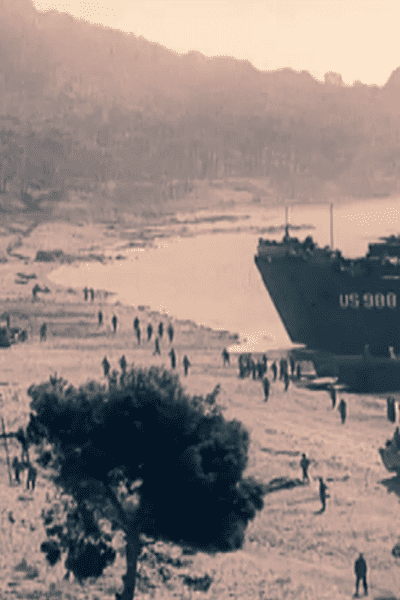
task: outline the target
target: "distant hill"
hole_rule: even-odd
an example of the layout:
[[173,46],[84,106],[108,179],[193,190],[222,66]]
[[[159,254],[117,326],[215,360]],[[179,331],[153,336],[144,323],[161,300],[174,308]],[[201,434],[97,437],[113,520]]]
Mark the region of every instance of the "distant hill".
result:
[[284,69],[273,72],[260,72],[248,62],[226,57],[206,58],[196,51],[181,55],[139,37],[81,21],[57,12],[38,13],[30,0],[0,0],[0,196],[22,186],[24,193],[32,188],[61,187],[72,177],[86,177],[98,182],[113,180],[147,183],[165,189],[172,180],[211,179],[230,177],[267,177],[278,199],[322,200],[342,196],[382,196],[394,193],[400,188],[400,68],[394,71],[384,87],[362,85],[343,86],[339,74],[327,74],[325,83],[318,82],[308,73]]

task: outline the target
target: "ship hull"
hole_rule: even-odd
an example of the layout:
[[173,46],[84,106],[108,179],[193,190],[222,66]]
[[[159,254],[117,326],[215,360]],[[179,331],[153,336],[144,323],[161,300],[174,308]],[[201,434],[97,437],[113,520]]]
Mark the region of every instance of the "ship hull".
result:
[[330,264],[308,260],[300,256],[285,255],[276,257],[257,255],[255,261],[259,272],[292,342],[301,344],[337,355],[362,355],[367,344],[373,356],[389,357],[389,347],[393,347],[395,354],[400,353],[400,279],[386,279],[371,272],[357,276],[341,271]]

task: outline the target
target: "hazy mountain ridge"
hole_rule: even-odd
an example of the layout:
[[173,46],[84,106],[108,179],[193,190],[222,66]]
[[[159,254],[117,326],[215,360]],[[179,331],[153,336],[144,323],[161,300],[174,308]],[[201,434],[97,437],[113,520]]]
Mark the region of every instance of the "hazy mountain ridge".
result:
[[207,58],[196,52],[181,55],[138,37],[87,23],[55,12],[39,13],[29,0],[0,0],[3,18],[0,24],[0,113],[9,118],[0,121],[3,131],[0,149],[0,193],[22,179],[25,186],[42,181],[42,185],[62,185],[70,176],[84,176],[100,181],[119,179],[150,182],[161,187],[176,179],[205,178],[215,179],[231,176],[268,177],[279,198],[322,199],[343,195],[366,196],[393,193],[400,185],[400,69],[394,71],[385,86],[340,86],[340,76],[331,76],[332,84],[321,84],[305,71],[298,73],[288,69],[272,72],[260,72],[248,62],[226,57]]

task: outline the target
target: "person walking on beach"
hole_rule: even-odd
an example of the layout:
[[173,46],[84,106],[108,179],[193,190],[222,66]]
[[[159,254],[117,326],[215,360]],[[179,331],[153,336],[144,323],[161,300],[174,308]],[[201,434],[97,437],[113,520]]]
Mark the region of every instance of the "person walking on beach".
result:
[[47,337],[47,327],[46,323],[43,323],[40,328],[40,341],[46,341]]
[[137,316],[134,320],[133,325],[134,330],[136,331],[138,329],[139,325],[139,319]]
[[170,322],[168,326],[168,327],[167,331],[170,343],[172,343],[174,335],[174,329],[171,322]]
[[84,300],[87,301],[88,299],[88,289],[86,286],[83,291],[84,293]]
[[223,359],[223,366],[229,365],[230,363],[230,357],[228,352],[226,348],[224,348],[221,355]]
[[295,374],[295,362],[292,356],[291,355],[289,359],[290,363],[291,372],[292,378]]
[[157,338],[159,337],[155,338],[155,350],[153,354],[153,356],[157,354],[160,355],[161,355],[159,344],[159,339]]
[[268,367],[268,362],[267,355],[265,354],[263,354],[262,359],[262,361],[264,369],[263,374],[265,375],[267,373]]
[[147,341],[150,341],[152,336],[153,331],[153,327],[151,323],[149,323],[147,327]]
[[308,483],[309,481],[308,469],[310,464],[310,460],[307,458],[305,453],[303,453],[300,462],[300,466],[302,470],[303,482],[307,481]]
[[277,376],[277,366],[276,361],[274,361],[271,367],[271,368],[273,375],[273,380],[275,383]]
[[319,495],[322,506],[320,513],[324,512],[326,508],[327,486],[324,481],[322,477],[319,477]]
[[20,483],[20,474],[23,469],[23,465],[19,460],[17,456],[15,456],[12,462],[12,467],[14,471],[15,479],[15,480],[19,485]]
[[255,380],[256,380],[257,372],[257,366],[253,358],[250,358],[251,363],[250,361],[252,375],[252,379]]
[[112,320],[113,332],[116,333],[117,328],[117,324],[118,320],[116,315],[114,314],[112,318]]
[[98,315],[98,326],[101,326],[103,322],[103,314],[101,310],[99,310]]
[[[27,490],[31,489],[34,492],[37,475],[37,470],[30,462],[28,465],[28,470],[26,488]],[[30,489],[30,485],[31,483],[31,487]]]
[[90,297],[91,301],[94,301],[95,294],[93,288],[90,288],[89,293],[90,291]]
[[264,397],[264,401],[267,402],[269,398],[270,388],[270,384],[269,379],[265,376],[262,381],[263,383]]
[[360,553],[359,556],[355,562],[354,566],[354,570],[356,577],[356,586],[355,597],[359,597],[359,586],[361,580],[363,585],[364,591],[364,595],[367,596],[368,594],[368,589],[366,577],[367,573],[367,566],[366,562],[362,553]]
[[175,348],[171,348],[170,352],[167,354],[170,356],[171,362],[171,368],[174,369],[176,368],[176,355],[174,349]]
[[300,363],[297,363],[296,370],[296,378],[299,382],[301,378],[301,368]]
[[188,369],[191,364],[187,356],[188,355],[184,355],[183,362],[184,370],[184,374],[186,377],[188,373]]
[[284,374],[284,391],[286,392],[288,389],[290,380],[288,372],[286,371]]
[[331,397],[332,405],[332,409],[334,409],[336,405],[336,398],[337,400],[336,393],[336,389],[332,386],[330,386],[329,391]]
[[344,424],[346,420],[347,407],[344,399],[341,399],[340,403],[339,404],[339,410],[342,424]]
[[164,327],[163,322],[160,322],[158,328],[158,334],[161,339],[163,336]]
[[141,331],[139,327],[136,330],[137,342],[138,340],[138,345],[140,345],[141,337]]
[[122,373],[125,374],[127,369],[127,362],[125,356],[126,355],[123,355],[120,360],[119,362]]
[[106,377],[108,376],[110,369],[110,364],[106,357],[104,357],[102,363],[102,365],[105,378]]

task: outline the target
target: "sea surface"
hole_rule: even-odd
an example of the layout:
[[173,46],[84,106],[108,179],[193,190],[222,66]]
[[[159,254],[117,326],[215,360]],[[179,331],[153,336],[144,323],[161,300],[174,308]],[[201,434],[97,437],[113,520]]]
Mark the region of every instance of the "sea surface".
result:
[[[121,303],[138,306],[142,305],[180,319],[191,319],[198,324],[239,334],[241,340],[247,340],[248,350],[263,350],[292,347],[290,341],[254,263],[259,237],[282,240],[282,231],[262,235],[253,228],[285,225],[285,208],[264,208],[251,206],[247,210],[241,206],[239,214],[233,207],[230,212],[240,217],[238,221],[211,225],[209,220],[202,223],[203,211],[196,213],[198,222],[186,225],[185,237],[158,238],[153,248],[128,248],[117,253],[125,255],[127,259],[103,264],[95,263],[64,265],[50,275],[55,283],[76,288],[91,287],[115,292]],[[364,256],[369,244],[382,236],[400,233],[400,198],[389,198],[333,204],[333,244],[347,257]],[[290,224],[314,226],[291,233],[301,240],[310,234],[321,246],[330,245],[330,205],[307,205],[289,206],[288,217]],[[206,214],[221,215],[221,211]],[[193,221],[193,215],[187,218]]]

